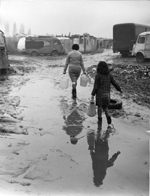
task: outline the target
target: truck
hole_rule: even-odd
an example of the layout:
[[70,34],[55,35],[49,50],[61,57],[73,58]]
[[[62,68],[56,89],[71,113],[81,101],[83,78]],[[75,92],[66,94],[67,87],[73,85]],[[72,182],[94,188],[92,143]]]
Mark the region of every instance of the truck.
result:
[[136,42],[138,35],[143,32],[150,31],[150,26],[146,25],[131,23],[124,23],[120,24],[115,24],[113,27],[113,53],[121,52],[119,53],[123,56],[121,57],[126,57],[132,55],[132,51],[133,47]]
[[133,52],[132,50],[134,56],[136,57],[137,62],[141,62],[140,63],[145,61],[146,59],[150,59],[150,31],[146,31],[148,32],[144,32],[140,34],[139,35],[135,44],[133,48]]
[[6,39],[3,31],[1,29],[0,31],[0,75],[7,74],[8,69],[10,65],[9,66],[8,53],[6,42]]

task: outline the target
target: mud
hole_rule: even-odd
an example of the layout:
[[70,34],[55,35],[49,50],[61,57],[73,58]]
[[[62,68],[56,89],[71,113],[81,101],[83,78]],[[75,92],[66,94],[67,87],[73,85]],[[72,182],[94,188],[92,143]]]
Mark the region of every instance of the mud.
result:
[[[71,81],[68,89],[62,90],[59,86],[65,60],[65,56],[55,57],[45,56],[41,57],[19,56],[10,56],[10,64],[12,68],[7,79],[0,82],[1,89],[0,106],[0,136],[1,140],[0,147],[0,195],[102,195],[117,196],[115,195],[132,196],[148,196],[149,184],[149,161],[148,157],[149,153],[149,137],[148,132],[149,128],[150,110],[146,105],[144,99],[140,99],[142,104],[138,104],[132,99],[142,96],[138,92],[137,88],[132,88],[136,91],[128,91],[123,74],[117,75],[118,71],[128,67],[128,63],[133,64],[133,69],[136,65],[135,59],[121,59],[118,55],[114,54],[110,51],[104,51],[102,54],[84,55],[85,67],[90,72],[100,59],[106,60],[113,68],[113,73],[123,87],[124,94],[122,97],[112,88],[112,98],[122,99],[123,107],[121,110],[110,110],[113,120],[114,128],[107,131],[107,123],[103,113],[103,121],[102,130],[100,133],[97,121],[97,116],[93,117],[88,117],[86,113],[89,102],[93,84],[93,80],[91,80],[87,87],[81,87],[79,81],[77,91],[78,97],[75,103],[71,98]],[[90,77],[94,77],[93,72]],[[135,92],[139,96],[134,96]],[[147,75],[145,80],[149,79]],[[120,66],[124,64],[123,68]],[[145,78],[145,74],[142,79]]]

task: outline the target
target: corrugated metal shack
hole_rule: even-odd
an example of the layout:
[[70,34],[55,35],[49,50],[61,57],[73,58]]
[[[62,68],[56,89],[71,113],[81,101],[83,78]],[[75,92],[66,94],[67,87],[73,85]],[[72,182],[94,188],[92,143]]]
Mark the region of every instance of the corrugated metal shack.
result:
[[96,52],[97,48],[97,38],[88,34],[89,33],[83,33],[85,34],[81,35],[76,34],[71,36],[70,39],[72,40],[72,44],[76,44],[75,43],[79,44],[80,48],[80,51],[84,53],[95,52]]

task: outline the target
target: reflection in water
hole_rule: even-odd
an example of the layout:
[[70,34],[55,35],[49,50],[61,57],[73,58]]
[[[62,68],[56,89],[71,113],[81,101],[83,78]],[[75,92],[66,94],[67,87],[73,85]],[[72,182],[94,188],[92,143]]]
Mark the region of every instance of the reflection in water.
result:
[[114,163],[120,153],[119,151],[117,152],[109,159],[109,152],[108,154],[109,148],[108,143],[109,133],[107,129],[105,132],[106,133],[102,133],[101,129],[99,129],[99,124],[98,126],[98,130],[96,135],[94,130],[89,130],[87,134],[87,140],[89,147],[91,157],[92,161],[93,173],[94,177],[93,178],[94,185],[98,187],[103,184],[103,181],[106,175],[107,168],[111,167]]
[[[64,106],[62,107],[64,111],[64,115],[63,118],[65,122],[65,126],[64,124],[63,129],[66,133],[66,134],[70,136],[70,141],[72,144],[76,144],[80,138],[77,138],[76,136],[81,133],[83,129],[83,125],[82,124],[85,119],[84,115],[83,114],[78,108],[76,100],[74,99],[72,104],[71,107],[65,103],[65,108]],[[69,111],[67,112],[66,112],[67,110]],[[69,110],[67,109],[69,108]]]

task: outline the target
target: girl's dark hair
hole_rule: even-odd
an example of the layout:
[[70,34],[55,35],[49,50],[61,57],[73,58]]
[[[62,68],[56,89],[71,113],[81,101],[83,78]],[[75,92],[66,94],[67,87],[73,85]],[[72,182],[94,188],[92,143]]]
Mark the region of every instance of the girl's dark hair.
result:
[[100,61],[98,64],[97,69],[97,73],[98,73],[102,75],[108,75],[110,73],[107,63],[104,61]]
[[77,44],[73,44],[72,47],[73,50],[79,50],[79,45]]

